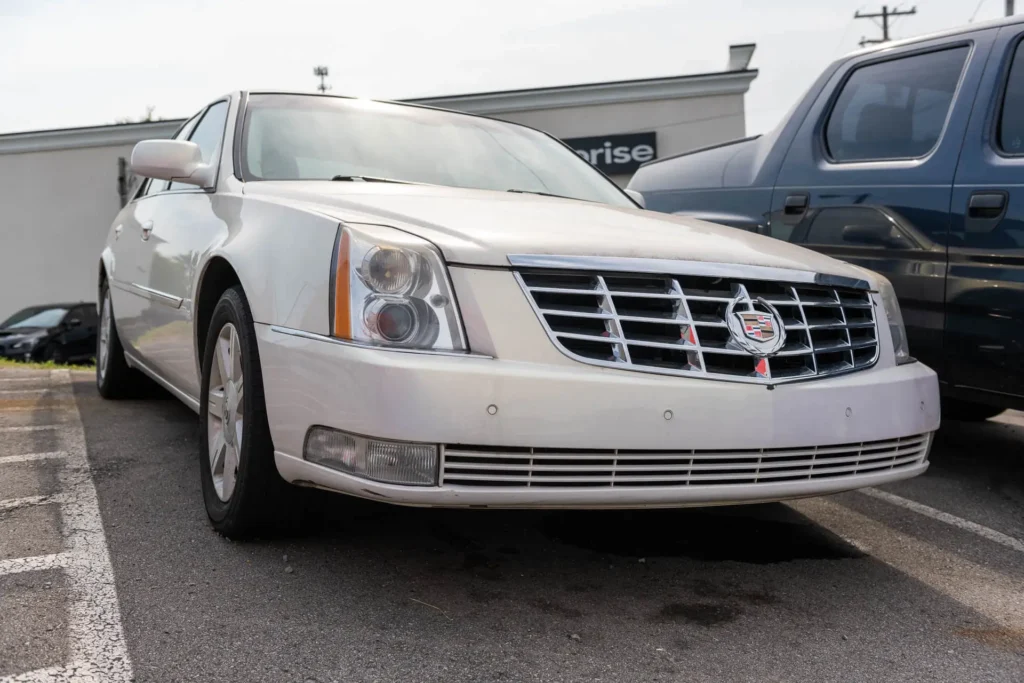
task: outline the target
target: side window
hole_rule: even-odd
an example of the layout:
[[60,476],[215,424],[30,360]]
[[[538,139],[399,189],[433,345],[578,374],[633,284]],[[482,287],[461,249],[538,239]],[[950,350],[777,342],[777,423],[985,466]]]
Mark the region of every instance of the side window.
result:
[[167,188],[167,181],[153,178],[151,178],[146,180],[146,185],[140,196],[149,196],[161,192]]
[[1018,43],[1008,77],[1000,117],[998,133],[998,144],[1000,149],[1007,154],[1018,155],[1024,154],[1024,41]]
[[801,241],[806,244],[813,245],[856,247],[870,247],[882,249],[905,249],[913,246],[904,234],[895,221],[876,209],[865,207],[827,207],[818,211],[811,220],[805,231],[795,231],[794,237],[803,232]]
[[69,320],[73,318],[77,318],[83,326],[89,326],[97,324],[97,315],[95,305],[89,304],[74,307],[67,315],[65,319]]
[[[228,106],[228,102],[219,102],[210,106],[192,132],[188,139],[199,146],[204,163],[210,163],[219,154],[225,126]],[[172,190],[189,188],[194,189],[191,185],[180,183],[171,183],[168,189]]]
[[855,69],[844,84],[829,116],[825,132],[826,149],[834,162],[843,162],[916,158],[926,155],[939,141],[969,50],[967,46],[874,63]]
[[[166,190],[168,185],[168,181],[150,178],[146,180],[137,197],[149,196]],[[172,139],[176,140],[187,139],[200,115],[197,115],[185,122]]]

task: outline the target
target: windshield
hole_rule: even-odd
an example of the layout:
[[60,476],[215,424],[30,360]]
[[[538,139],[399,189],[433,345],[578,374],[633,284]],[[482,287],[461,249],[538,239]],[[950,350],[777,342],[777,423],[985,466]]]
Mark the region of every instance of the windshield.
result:
[[69,309],[57,307],[34,307],[21,310],[0,324],[0,329],[5,330],[52,327],[59,324]]
[[245,180],[329,180],[339,175],[348,179],[354,176],[489,190],[538,192],[622,206],[635,206],[618,188],[567,147],[543,133],[521,126],[457,113],[355,99],[294,95],[255,95],[248,101],[242,144]]

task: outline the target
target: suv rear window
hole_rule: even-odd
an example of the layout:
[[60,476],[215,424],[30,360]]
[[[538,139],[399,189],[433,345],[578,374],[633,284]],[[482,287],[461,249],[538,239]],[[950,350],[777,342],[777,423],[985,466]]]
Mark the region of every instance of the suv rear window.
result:
[[936,145],[942,132],[969,50],[967,46],[879,62],[855,69],[844,84],[827,122],[825,136],[827,151],[834,162],[843,162],[916,158],[928,154]]

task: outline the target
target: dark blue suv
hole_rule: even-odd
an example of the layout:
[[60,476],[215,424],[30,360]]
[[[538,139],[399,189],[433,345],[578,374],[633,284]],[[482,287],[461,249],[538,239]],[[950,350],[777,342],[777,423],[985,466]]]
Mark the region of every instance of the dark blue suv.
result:
[[882,273],[892,281],[901,303],[912,354],[939,372],[946,416],[958,419],[986,419],[1009,407],[1024,408],[1024,32],[1024,18],[1013,18],[859,51],[832,64],[779,126],[771,133],[648,163],[637,172],[629,187],[642,193],[648,209],[689,215],[790,241]]

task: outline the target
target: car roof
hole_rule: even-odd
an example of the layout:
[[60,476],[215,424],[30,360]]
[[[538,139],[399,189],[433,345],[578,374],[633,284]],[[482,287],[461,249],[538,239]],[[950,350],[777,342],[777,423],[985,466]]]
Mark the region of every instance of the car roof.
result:
[[840,61],[844,61],[849,58],[936,39],[953,37],[980,30],[1024,23],[1024,14],[981,22],[962,25],[954,28],[913,37],[881,43],[860,49],[846,54]]

